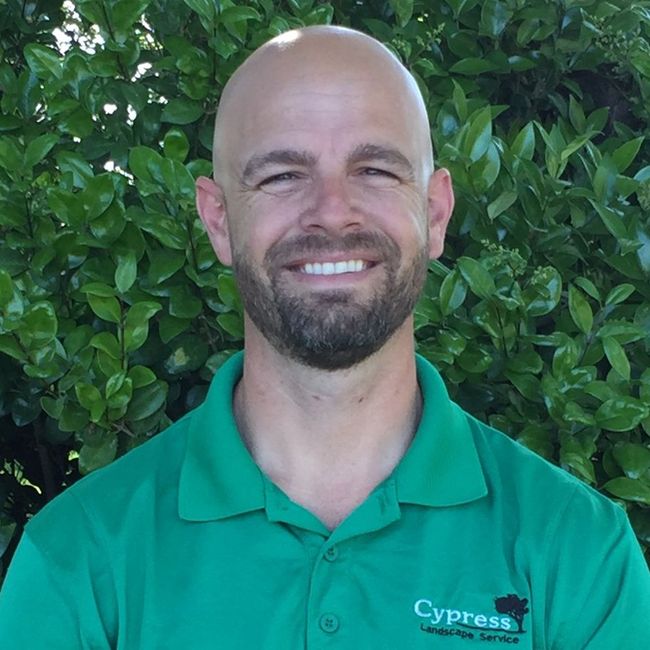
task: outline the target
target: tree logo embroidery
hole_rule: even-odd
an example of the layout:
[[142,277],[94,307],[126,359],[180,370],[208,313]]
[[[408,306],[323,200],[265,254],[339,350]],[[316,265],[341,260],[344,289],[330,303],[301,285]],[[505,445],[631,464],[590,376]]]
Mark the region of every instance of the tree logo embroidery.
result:
[[523,622],[525,615],[529,613],[528,603],[528,599],[524,598],[520,598],[515,594],[509,594],[505,596],[494,598],[496,612],[501,614],[505,614],[511,617],[516,623],[518,627],[517,633],[523,633]]

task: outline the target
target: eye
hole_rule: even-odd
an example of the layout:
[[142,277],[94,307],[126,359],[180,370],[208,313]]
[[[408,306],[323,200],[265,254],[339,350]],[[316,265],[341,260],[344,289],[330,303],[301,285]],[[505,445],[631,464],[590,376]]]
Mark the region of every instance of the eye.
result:
[[388,171],[382,169],[374,168],[364,168],[362,171],[363,174],[373,176],[379,175],[380,176],[386,176],[396,178],[394,174]]
[[392,172],[385,169],[368,167],[360,169],[359,175],[370,185],[382,187],[392,186],[398,184],[400,180],[398,176]]
[[295,180],[300,177],[296,173],[292,172],[285,172],[273,175],[263,180],[259,183],[259,187],[262,187],[270,185],[277,185]]

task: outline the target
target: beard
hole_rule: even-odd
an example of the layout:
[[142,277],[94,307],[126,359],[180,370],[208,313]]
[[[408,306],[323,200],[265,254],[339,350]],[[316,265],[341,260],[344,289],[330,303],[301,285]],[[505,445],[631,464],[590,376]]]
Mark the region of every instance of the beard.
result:
[[[362,232],[349,234],[335,239],[321,234],[309,234],[274,244],[266,253],[263,264],[270,281],[266,282],[245,253],[234,257],[233,268],[245,310],[252,322],[275,349],[306,366],[329,371],[346,369],[364,360],[381,348],[412,312],[426,279],[428,256],[426,246],[401,270],[401,254],[395,242],[384,234]],[[356,253],[367,250],[383,265],[384,279],[366,301],[355,300],[354,291],[346,289],[292,292],[286,281],[288,273],[286,266],[291,260],[315,254],[350,251]]]

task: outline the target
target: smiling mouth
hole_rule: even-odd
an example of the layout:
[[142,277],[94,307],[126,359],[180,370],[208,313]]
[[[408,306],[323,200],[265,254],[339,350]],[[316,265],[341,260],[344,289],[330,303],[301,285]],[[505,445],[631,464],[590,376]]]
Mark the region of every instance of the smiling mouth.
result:
[[310,262],[294,267],[297,272],[309,275],[336,275],[353,273],[357,273],[368,269],[376,264],[365,260],[357,260],[351,260],[332,262]]

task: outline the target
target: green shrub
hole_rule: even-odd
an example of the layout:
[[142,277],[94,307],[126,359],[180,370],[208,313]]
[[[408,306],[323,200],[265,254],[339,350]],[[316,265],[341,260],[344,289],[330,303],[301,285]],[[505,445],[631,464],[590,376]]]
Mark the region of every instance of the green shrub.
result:
[[6,564],[28,517],[80,476],[112,461],[201,402],[213,371],[242,343],[242,311],[230,271],[217,263],[194,210],[195,176],[210,173],[211,128],[220,88],[249,52],[267,39],[293,26],[333,22],[364,30],[391,46],[415,75],[428,102],[438,163],[451,169],[458,203],[443,259],[431,264],[427,289],[416,310],[416,345],[442,370],[453,396],[466,408],[620,502],[627,509],[641,542],[650,545],[650,149],[647,142],[650,66],[650,9],[629,0],[472,0],[363,2],[163,0],[80,0],[76,2],[0,2],[0,338],[0,551]]

